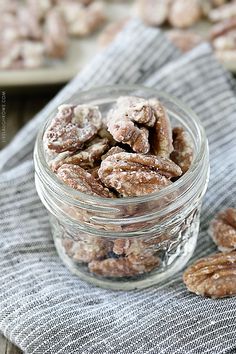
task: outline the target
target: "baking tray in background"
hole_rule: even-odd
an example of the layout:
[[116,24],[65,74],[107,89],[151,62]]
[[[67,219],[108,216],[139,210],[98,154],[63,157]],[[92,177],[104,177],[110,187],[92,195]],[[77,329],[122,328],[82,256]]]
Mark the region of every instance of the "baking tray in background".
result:
[[[70,39],[68,51],[66,58],[62,60],[58,60],[50,61],[47,66],[35,69],[7,70],[0,70],[0,82],[2,87],[15,87],[26,86],[49,85],[62,84],[69,81],[71,79],[90,61],[99,50],[97,39],[99,32],[89,37],[81,39]],[[107,3],[107,14],[110,22],[118,20],[127,17],[128,14],[132,12],[130,7],[133,7],[133,1],[130,0],[122,3]],[[211,25],[206,21],[202,21],[193,27],[193,30],[207,38],[208,29]],[[232,62],[228,62],[224,64],[226,68],[235,73],[236,73],[236,61]]]

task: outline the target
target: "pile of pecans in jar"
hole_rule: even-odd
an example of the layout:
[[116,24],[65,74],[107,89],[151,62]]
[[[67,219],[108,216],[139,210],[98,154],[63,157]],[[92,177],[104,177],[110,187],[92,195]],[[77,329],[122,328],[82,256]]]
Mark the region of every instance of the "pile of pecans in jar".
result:
[[[45,132],[43,141],[46,160],[50,168],[62,182],[74,189],[89,195],[105,198],[121,198],[142,196],[162,190],[176,181],[182,175],[188,171],[193,159],[193,149],[191,137],[182,127],[172,127],[165,107],[156,99],[145,99],[137,97],[119,97],[107,114],[102,115],[98,107],[90,105],[79,105],[67,104],[59,107],[56,115],[51,121]],[[131,277],[147,273],[159,267],[160,263],[158,252],[158,246],[171,241],[171,236],[165,232],[145,240],[139,237],[127,239],[94,237],[88,234],[68,235],[68,229],[64,233],[62,244],[67,255],[74,262],[86,264],[90,273],[110,277]],[[194,215],[189,215],[189,223]],[[176,230],[174,237],[179,237]],[[186,228],[185,222],[181,227]],[[78,218],[85,217],[78,214]]]
[[108,113],[106,117],[103,117],[97,106],[68,104],[60,106],[57,114],[46,131],[44,137],[44,145],[47,161],[50,167],[64,183],[84,193],[109,198],[134,197],[156,192],[171,184],[190,168],[193,156],[193,151],[191,139],[188,133],[182,127],[176,127],[172,129],[167,112],[160,102],[155,99],[146,100],[138,97],[120,97],[114,106]]

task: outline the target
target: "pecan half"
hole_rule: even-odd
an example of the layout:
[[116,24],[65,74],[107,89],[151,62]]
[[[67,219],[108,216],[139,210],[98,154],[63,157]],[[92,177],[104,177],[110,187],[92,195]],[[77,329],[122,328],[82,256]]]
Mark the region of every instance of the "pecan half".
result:
[[109,156],[111,156],[118,153],[124,152],[126,151],[122,148],[118,146],[115,146],[113,147],[107,151],[107,153],[103,155],[101,159],[104,160]]
[[76,1],[61,1],[59,6],[60,10],[64,15],[67,25],[69,34],[72,36],[86,36],[93,32],[104,22],[106,18],[105,13],[105,8],[103,2],[97,1],[91,2],[88,6],[84,6],[83,4]]
[[137,5],[138,13],[141,19],[146,23],[151,26],[159,26],[161,25],[167,20],[170,3],[172,1],[168,0],[138,0]]
[[148,153],[150,148],[148,137],[149,133],[146,127],[151,127],[154,125],[156,118],[153,110],[148,101],[141,98],[135,97],[120,97],[117,101],[116,105],[109,113],[107,119],[107,124],[108,130],[116,141],[124,143],[130,145],[135,152]]
[[226,34],[216,37],[213,41],[212,39],[212,44],[215,50],[215,51],[219,52],[220,51],[224,52],[227,51],[235,51],[236,47],[236,29],[228,31]]
[[220,22],[212,27],[210,33],[210,37],[212,40],[217,37],[221,36],[232,30],[236,29],[236,17],[234,17],[225,20],[221,22]]
[[200,0],[200,3],[202,11],[204,15],[208,16],[210,12],[213,8],[218,7],[226,3],[228,1],[226,0]]
[[171,184],[171,182],[167,179],[176,176],[180,176],[182,173],[180,168],[169,159],[153,156],[149,156],[141,154],[135,154],[123,152],[108,157],[102,162],[98,173],[101,180],[107,187],[114,189],[123,196],[139,196],[155,192]]
[[104,239],[96,237],[89,238],[87,234],[83,239],[75,241],[69,238],[65,238],[62,240],[62,244],[65,250],[66,254],[76,262],[88,263],[94,260],[98,260],[99,259],[104,258],[111,249],[111,242],[107,241]]
[[214,298],[219,298],[236,295],[236,252],[226,253],[221,253],[212,255],[198,260],[185,271],[183,277],[184,282],[189,290],[190,291],[195,293],[198,295],[206,296]]
[[191,26],[198,21],[201,17],[202,13],[200,5],[198,0],[176,0],[171,3],[170,11],[169,9],[168,19],[170,23],[173,27],[182,28],[186,28]]
[[126,239],[118,239],[114,240],[113,251],[115,254],[119,255],[123,255],[127,256],[132,255],[138,256],[139,255],[152,254],[154,255],[165,243],[171,239],[170,235],[166,234],[160,234],[162,235],[157,235],[154,237],[147,239]]
[[213,9],[209,12],[208,16],[210,20],[214,22],[218,22],[224,20],[235,17],[236,15],[236,3],[234,0],[233,2],[227,3],[215,9]]
[[58,112],[56,116],[52,121],[50,125],[46,130],[44,140],[48,148],[53,150],[57,152],[70,151],[75,151],[81,148],[84,143],[90,139],[97,133],[101,126],[102,122],[101,115],[98,108],[93,106],[85,105],[81,105],[75,106],[67,104],[59,107]]
[[[61,153],[51,162],[51,166],[54,171],[56,171],[61,165],[65,164],[69,164],[78,165],[83,168],[86,169],[90,169],[95,167],[95,163],[98,163],[100,160],[102,155],[106,152],[109,147],[108,141],[105,137],[105,139],[95,138],[88,145],[88,147],[81,151],[72,155],[67,152]],[[64,153],[64,157],[63,159],[63,155]]]
[[232,208],[229,208],[224,211],[219,213],[218,214],[212,221],[209,228],[209,233],[215,243],[220,251],[227,252],[236,249],[236,209]]
[[173,151],[172,138],[172,134],[170,121],[167,113],[165,109],[160,103],[158,100],[152,99],[149,102],[153,109],[155,113],[156,119],[156,121],[152,130],[152,141],[151,145],[155,155],[163,157],[169,157],[171,152]]
[[131,256],[114,259],[111,258],[100,261],[94,261],[90,262],[88,266],[90,271],[96,274],[108,277],[129,277],[149,272],[158,267],[160,263],[160,259],[158,257],[151,255],[139,256],[129,255]]
[[180,167],[183,173],[187,172],[187,171],[191,165],[193,158],[193,153],[194,155],[192,141],[190,135],[183,128],[179,127],[175,127],[174,129],[173,127],[173,142],[174,150],[171,154],[170,158]]
[[104,197],[109,198],[113,197],[113,194],[106,188],[96,179],[89,173],[79,166],[77,165],[64,164],[58,169],[57,174],[58,178],[62,180],[66,184],[72,188],[84,193],[91,195]]
[[49,11],[46,17],[45,26],[45,30],[44,41],[46,48],[46,52],[50,57],[57,58],[64,57],[66,53],[66,50],[68,42],[67,31],[65,22],[61,13],[55,9],[50,11]]

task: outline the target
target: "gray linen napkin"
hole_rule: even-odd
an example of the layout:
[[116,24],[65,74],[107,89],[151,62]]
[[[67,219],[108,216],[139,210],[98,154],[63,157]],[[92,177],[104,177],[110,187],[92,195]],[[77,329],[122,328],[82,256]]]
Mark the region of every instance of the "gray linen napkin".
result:
[[207,234],[208,223],[214,214],[223,207],[234,206],[236,171],[236,107],[235,84],[231,77],[214,58],[209,47],[205,44],[182,56],[167,40],[159,30],[144,27],[139,21],[133,19],[110,47],[100,54],[70,83],[57,95],[55,99],[22,130],[7,148],[0,153],[0,223],[1,227],[0,250],[0,330],[26,353],[43,354],[97,353],[101,354],[132,353],[174,354],[179,353],[207,354],[236,353],[235,333],[236,317],[236,299],[213,300],[198,297],[188,292],[182,282],[180,273],[162,285],[138,291],[118,292],[101,289],[86,283],[71,274],[61,263],[55,251],[50,231],[47,214],[36,193],[34,185],[34,170],[32,160],[32,152],[36,133],[39,125],[57,105],[84,89],[97,85],[120,83],[140,83],[158,88],[176,96],[181,99],[196,111],[205,126],[210,144],[211,176],[209,187],[203,205],[199,239],[194,258],[213,252],[215,247]]

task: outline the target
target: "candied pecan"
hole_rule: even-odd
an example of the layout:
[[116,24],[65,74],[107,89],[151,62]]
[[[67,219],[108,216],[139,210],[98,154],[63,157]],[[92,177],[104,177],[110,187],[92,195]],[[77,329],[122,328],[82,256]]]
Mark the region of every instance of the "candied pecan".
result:
[[100,183],[89,173],[79,166],[77,165],[64,164],[58,169],[57,174],[58,178],[62,180],[66,184],[71,187],[79,191],[90,195],[99,196],[107,198],[113,197],[112,193]]
[[236,29],[236,17],[234,17],[225,20],[221,22],[220,22],[212,27],[210,31],[210,36],[211,40],[212,40],[217,37],[221,36],[232,30]]
[[206,296],[214,298],[219,298],[236,295],[236,252],[229,253],[222,253],[214,254],[204,258],[198,260],[192,265],[184,272],[183,279],[189,291],[196,293],[198,295]]
[[37,41],[20,40],[20,41],[13,43],[8,50],[3,52],[0,61],[0,67],[5,69],[12,68],[10,69],[29,68],[35,68],[41,66],[44,62],[44,53],[45,49],[42,43]]
[[126,151],[122,148],[118,146],[115,146],[113,147],[106,152],[102,157],[101,159],[104,160],[109,156],[111,156],[118,153],[124,152]]
[[111,249],[111,242],[108,241],[102,238],[94,237],[90,237],[89,238],[87,234],[84,238],[75,241],[69,238],[62,239],[62,244],[65,250],[66,254],[76,262],[83,262],[88,263],[94,260],[98,260],[104,258]]
[[211,221],[209,229],[209,233],[215,243],[220,251],[227,252],[236,249],[236,209],[232,208],[229,208],[224,211],[219,213],[218,213],[216,217]]
[[45,22],[45,30],[46,32],[44,36],[44,42],[46,47],[46,51],[47,53],[50,57],[59,58],[65,56],[68,41],[66,25],[64,20],[63,17],[58,10],[54,9],[47,14]]
[[125,18],[115,22],[113,22],[107,25],[103,30],[99,36],[98,41],[100,47],[105,47],[111,43],[115,38],[119,32],[123,29],[129,19]]
[[150,105],[152,106],[156,116],[156,121],[153,128],[152,135],[152,148],[154,152],[154,154],[163,157],[169,157],[171,152],[173,151],[172,138],[172,134],[170,121],[167,113],[165,109],[160,103],[158,100],[152,99],[150,100],[149,101]]
[[47,163],[53,172],[57,171],[57,170],[64,162],[66,158],[70,157],[73,153],[74,152],[66,151],[59,153],[57,153],[54,151],[47,148],[47,145],[44,149],[45,157]]
[[163,24],[167,19],[170,5],[171,1],[169,0],[138,0],[137,5],[138,13],[141,19],[146,23],[151,26],[159,26]]
[[[54,171],[56,171],[61,165],[65,164],[69,164],[78,165],[83,168],[86,169],[93,168],[95,164],[96,163],[100,161],[101,157],[105,151],[109,148],[108,141],[105,137],[105,139],[95,138],[88,145],[88,147],[72,155],[71,154],[70,152],[66,152],[58,154],[56,158],[52,161],[51,166]],[[63,155],[64,153],[64,157],[63,159]]]
[[218,7],[226,3],[228,1],[226,0],[200,0],[200,3],[203,14],[207,16],[209,15],[209,13],[213,8]]
[[156,192],[170,185],[171,183],[167,178],[153,171],[133,171],[129,172],[125,171],[120,172],[122,173],[117,172],[113,172],[110,177],[107,177],[104,181],[101,177],[99,173],[99,175],[105,185],[115,189],[121,196],[125,197],[129,197],[140,196]]
[[100,261],[93,261],[88,264],[89,270],[93,273],[104,276],[111,277],[129,277],[149,272],[158,267],[160,263],[160,259],[153,255],[139,256],[135,256],[131,255],[127,257],[117,258],[119,259],[110,258]]
[[209,12],[208,16],[211,21],[216,22],[222,21],[227,19],[232,18],[236,16],[236,2],[234,1],[229,3],[228,3],[221,6],[215,9],[213,9]]
[[219,36],[214,39],[213,38],[212,44],[215,50],[218,51],[234,51],[236,48],[236,29],[228,31],[225,35]]
[[29,8],[29,9],[33,14],[36,17],[41,21],[45,16],[48,12],[52,6],[52,1],[50,0],[26,0],[27,7]]
[[193,146],[191,138],[189,134],[181,127],[177,127],[173,128],[173,142],[174,150],[171,154],[171,158],[181,169],[183,173],[187,172],[189,168],[191,165],[193,158]]
[[[135,97],[120,97],[117,101],[116,105],[109,113],[107,119],[107,124],[108,130],[116,141],[124,143],[130,145],[135,152],[147,153],[149,151],[150,147],[148,139],[148,130],[144,127],[151,127],[155,124],[156,118],[154,112],[148,101],[141,98]],[[141,127],[136,124],[143,125]]]
[[35,40],[40,40],[42,37],[42,29],[39,22],[38,18],[32,13],[29,8],[25,7],[19,7],[19,8],[17,12],[17,16],[16,21],[18,21],[19,25],[19,33],[22,38],[30,39]]
[[150,156],[139,154],[133,154],[124,152],[109,156],[104,160],[102,162],[98,173],[101,180],[107,187],[113,188],[123,196],[139,196],[155,192],[171,184],[171,182],[167,179],[174,176],[178,176],[182,173],[179,167],[170,160],[165,158],[161,158],[154,156]]
[[144,255],[147,253],[151,254],[155,254],[161,247],[165,246],[167,242],[171,239],[171,238],[170,234],[165,233],[158,235],[153,236],[155,237],[140,239],[131,238],[129,239],[116,239],[114,242],[113,248],[113,252],[118,255],[136,255],[136,256],[140,255]]
[[168,19],[170,23],[173,27],[182,28],[186,28],[191,26],[195,23],[200,19],[202,14],[200,5],[198,0],[176,0],[171,3],[170,11],[169,9]]
[[98,108],[93,106],[85,105],[81,105],[75,106],[67,104],[59,107],[58,112],[56,116],[52,121],[50,125],[47,129],[45,133],[45,139],[44,139],[47,144],[48,148],[53,150],[57,152],[70,151],[75,151],[81,148],[83,144],[90,139],[97,133],[101,126],[102,119]]
[[103,3],[99,1],[95,1],[90,4],[86,6],[78,2],[72,1],[64,1],[59,3],[59,7],[62,13],[64,14],[68,29],[69,34],[73,36],[86,36],[93,32],[104,22],[106,17],[105,15],[105,11]]
[[181,169],[174,162],[167,158],[152,155],[148,155],[133,153],[121,152],[107,157],[102,163],[100,169],[100,173],[104,178],[108,176],[109,173],[117,171],[117,172],[142,171],[147,171],[151,170],[160,174],[168,178],[177,177],[182,174]]
[[166,32],[166,34],[169,40],[178,48],[183,52],[185,52],[189,51],[198,45],[203,42],[203,38],[199,35],[193,32],[185,30],[170,30]]

